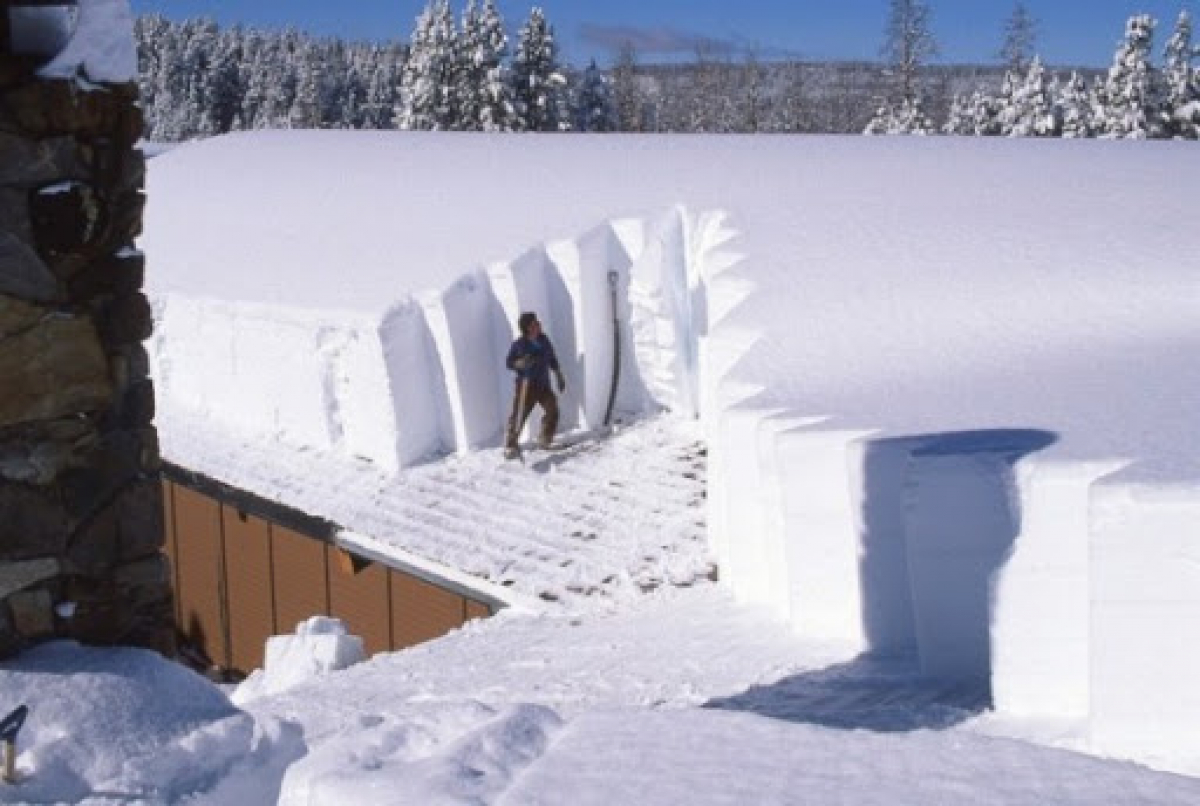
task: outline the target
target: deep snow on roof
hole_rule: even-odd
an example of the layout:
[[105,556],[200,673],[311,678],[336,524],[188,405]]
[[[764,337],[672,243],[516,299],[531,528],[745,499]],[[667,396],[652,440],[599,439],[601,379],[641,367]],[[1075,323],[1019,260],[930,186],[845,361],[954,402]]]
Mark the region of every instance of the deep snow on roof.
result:
[[738,379],[768,387],[762,399],[849,426],[905,435],[997,428],[1046,430],[1058,440],[1048,454],[1065,459],[1140,461],[1139,478],[1176,481],[1200,478],[1194,432],[1200,407],[1200,231],[1187,193],[1200,185],[1200,164],[1194,144],[932,138],[528,136],[313,132],[240,134],[178,149],[152,161],[144,247],[151,257],[150,290],[378,315],[407,294],[445,285],[456,275],[621,217],[650,217],[673,206],[726,211],[739,233],[740,273],[758,288],[727,322],[760,337],[736,372]]

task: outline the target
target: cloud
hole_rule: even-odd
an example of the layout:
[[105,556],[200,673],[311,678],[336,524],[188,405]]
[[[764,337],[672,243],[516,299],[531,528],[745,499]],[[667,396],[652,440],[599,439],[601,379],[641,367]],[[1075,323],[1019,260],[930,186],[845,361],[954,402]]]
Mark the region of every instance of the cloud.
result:
[[593,23],[582,23],[579,33],[581,40],[586,44],[616,52],[626,45],[631,45],[638,54],[657,55],[694,54],[700,51],[715,55],[730,55],[743,48],[738,41],[707,36],[668,27],[640,27],[628,25],[608,25]]

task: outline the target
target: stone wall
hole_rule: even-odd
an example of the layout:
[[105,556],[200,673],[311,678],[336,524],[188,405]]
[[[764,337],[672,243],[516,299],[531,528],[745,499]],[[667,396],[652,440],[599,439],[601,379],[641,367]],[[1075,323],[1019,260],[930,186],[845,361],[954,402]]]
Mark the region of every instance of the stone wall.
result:
[[174,636],[169,568],[162,553],[163,527],[153,390],[143,345],[152,328],[151,306],[141,292],[145,261],[131,245],[141,226],[145,160],[135,146],[143,127],[136,84],[100,85],[80,80],[37,78],[31,66],[0,52],[0,658],[36,641],[62,636],[96,644],[130,644],[172,652]]

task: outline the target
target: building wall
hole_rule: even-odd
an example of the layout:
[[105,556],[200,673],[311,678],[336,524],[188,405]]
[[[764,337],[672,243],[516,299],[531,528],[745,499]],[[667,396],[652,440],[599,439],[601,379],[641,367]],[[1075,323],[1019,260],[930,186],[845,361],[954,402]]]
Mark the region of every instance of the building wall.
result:
[[363,638],[367,653],[393,651],[436,638],[472,620],[492,615],[492,605],[446,586],[360,557],[333,545],[323,526],[315,522],[311,529],[293,528],[249,512],[242,502],[221,501],[222,497],[171,480],[163,481],[163,500],[167,534],[167,549],[172,558],[176,591],[176,615],[184,644],[200,652],[210,666],[245,673],[262,667],[265,642],[269,636],[288,633],[310,616],[325,615],[341,619],[352,633]]

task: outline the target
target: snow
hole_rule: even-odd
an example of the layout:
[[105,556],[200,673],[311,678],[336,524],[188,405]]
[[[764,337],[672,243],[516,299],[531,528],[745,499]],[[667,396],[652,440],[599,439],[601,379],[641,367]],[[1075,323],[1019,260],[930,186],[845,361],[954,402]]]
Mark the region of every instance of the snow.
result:
[[69,78],[80,76],[93,83],[125,83],[137,80],[137,57],[133,31],[133,19],[128,0],[79,0],[75,30],[62,52],[39,72],[43,76]]
[[6,703],[29,705],[29,717],[17,740],[17,785],[0,785],[0,800],[7,802],[97,802],[118,797],[122,802],[171,803],[222,785],[267,802],[279,788],[269,780],[304,752],[298,727],[262,718],[254,719],[234,708],[220,690],[195,674],[152,653],[125,649],[87,649],[67,641],[30,649],[17,660],[0,665],[0,687]]
[[318,616],[314,616],[296,626],[295,634],[272,636],[266,643],[264,668],[245,681],[233,698],[234,703],[240,703],[243,699],[264,694],[276,694],[336,671],[346,669],[364,660],[366,656],[362,639],[348,634],[345,626],[340,620]]
[[[146,237],[158,329],[151,350],[167,458],[344,525],[344,541],[402,563],[411,558],[528,612],[603,613],[635,606],[645,590],[703,583],[715,555],[723,586],[808,639],[840,646],[832,665],[869,653],[896,656],[918,678],[993,704],[996,726],[1034,719],[1070,726],[1075,746],[1189,770],[1200,656],[1185,640],[1200,611],[1196,524],[1200,518],[1200,454],[1194,437],[1200,388],[1200,235],[1186,206],[1159,203],[1167,189],[1200,181],[1191,144],[839,138],[504,137],[376,133],[290,132],[236,135],[176,149],[151,163]],[[512,390],[501,361],[517,312],[537,309],[559,349],[570,386],[563,405],[566,428],[594,428],[604,413],[612,367],[608,273],[616,272],[623,355],[617,410],[638,423],[604,442],[529,466],[498,465],[494,452]],[[513,708],[531,698],[507,697],[461,717],[524,737],[520,757],[558,728],[547,714]],[[379,737],[398,771],[417,758],[400,726]],[[667,419],[642,419],[662,409],[699,417],[699,434]],[[296,798],[335,768],[313,758]],[[509,786],[509,762],[484,754],[499,776],[490,794]],[[707,444],[707,507],[697,462],[699,437]]]

